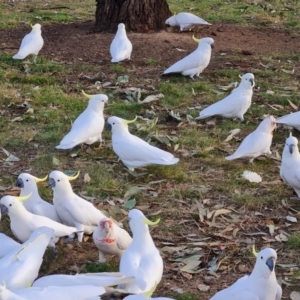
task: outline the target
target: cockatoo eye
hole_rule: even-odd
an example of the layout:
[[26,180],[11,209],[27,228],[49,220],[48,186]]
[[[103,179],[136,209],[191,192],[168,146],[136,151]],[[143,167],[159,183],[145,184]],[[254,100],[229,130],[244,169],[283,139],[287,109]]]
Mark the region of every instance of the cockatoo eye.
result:
[[12,206],[12,204],[9,204],[9,206]]
[[27,179],[26,181],[28,182],[30,180]]
[[263,259],[263,256],[261,256],[261,259]]
[[60,182],[59,178],[57,181]]

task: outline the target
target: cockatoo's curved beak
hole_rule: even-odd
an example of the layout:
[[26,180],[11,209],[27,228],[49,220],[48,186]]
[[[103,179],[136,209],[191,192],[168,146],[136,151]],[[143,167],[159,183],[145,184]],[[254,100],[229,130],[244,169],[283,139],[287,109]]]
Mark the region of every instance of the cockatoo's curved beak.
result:
[[25,201],[31,197],[32,193],[28,194],[30,195],[19,197],[15,197],[21,202]]
[[126,126],[127,125],[136,121],[137,120],[137,116],[136,115],[135,119],[131,120],[123,120],[123,122]]
[[47,180],[48,176],[47,174],[45,178],[39,178],[35,177],[34,179],[36,183],[42,182],[46,180]]
[[147,219],[143,220],[143,223],[147,225],[156,225],[160,222],[160,218],[159,218],[154,222],[153,222]]
[[270,257],[266,262],[266,264],[271,272],[274,270],[274,257]]

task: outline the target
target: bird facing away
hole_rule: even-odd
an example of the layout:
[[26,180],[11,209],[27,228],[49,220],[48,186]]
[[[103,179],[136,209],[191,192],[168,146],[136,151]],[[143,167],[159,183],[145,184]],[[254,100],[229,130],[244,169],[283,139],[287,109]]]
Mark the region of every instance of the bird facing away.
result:
[[0,259],[6,255],[10,252],[15,250],[18,249],[19,249],[20,244],[12,239],[6,235],[2,233],[0,233]]
[[99,250],[99,262],[106,262],[105,254],[117,255],[119,258],[123,254],[124,250],[126,250],[131,243],[133,238],[129,235],[127,231],[121,228],[110,219],[108,218],[104,218],[100,220],[100,221],[98,226],[93,233],[93,240],[95,244]]
[[82,242],[83,237],[83,233],[89,234],[93,233],[93,232],[98,225],[100,220],[106,216],[91,203],[84,199],[78,196],[73,192],[72,187],[70,183],[71,180],[75,180],[79,175],[79,171],[76,176],[68,176],[62,172],[57,170],[51,172],[49,176],[49,186],[51,186],[53,190],[53,203],[59,216],[63,223],[69,226],[73,226],[77,228],[78,241]]
[[32,285],[33,281],[37,278],[40,267],[43,261],[44,253],[48,244],[54,233],[53,229],[46,227],[39,227],[32,233],[28,240],[17,248],[0,259],[0,282],[3,283],[4,281],[8,289],[14,289],[25,288]]
[[35,24],[32,28],[31,32],[24,37],[21,43],[21,45],[17,54],[13,56],[13,59],[23,59],[27,57],[29,55],[34,55],[34,63],[36,63],[37,56],[39,52],[42,48],[44,43],[44,41],[41,35],[41,25],[39,24]]
[[190,27],[192,25],[199,25],[197,24],[206,25],[212,25],[201,18],[193,14],[184,12],[182,12],[167,19],[165,22],[168,26],[175,27],[173,26],[178,26],[180,27],[180,31],[182,31],[186,28]]
[[277,123],[279,124],[283,124],[296,128],[299,132],[300,130],[300,111],[293,113],[277,118]]
[[165,70],[163,74],[180,73],[185,76],[190,76],[191,79],[194,79],[194,76],[200,77],[200,73],[202,73],[205,68],[209,65],[211,57],[211,51],[214,47],[214,41],[211,37],[206,37],[201,39],[197,39],[193,36],[194,41],[198,42],[198,46],[197,49],[187,56],[182,59],[171,66],[166,70]]
[[70,286],[51,286],[43,288],[35,287],[30,287],[19,289],[7,289],[5,285],[0,286],[0,299],[3,300],[54,300],[91,300],[102,299],[98,296],[105,293],[105,288],[98,286],[92,285]]
[[102,144],[102,132],[104,128],[105,123],[103,114],[104,108],[107,104],[108,100],[107,96],[103,94],[89,95],[83,92],[86,97],[90,99],[87,107],[77,118],[74,122],[70,131],[67,135],[66,134],[57,147],[56,145],[56,149],[71,149],[79,144],[84,143],[90,145],[98,141]]
[[2,205],[1,209],[5,209],[10,217],[10,227],[15,237],[22,242],[25,242],[29,238],[33,231],[42,226],[46,226],[53,229],[54,233],[50,241],[48,246],[55,249],[55,245],[59,238],[77,232],[77,229],[74,227],[69,227],[54,221],[46,217],[38,215],[33,214],[26,210],[24,206],[20,201],[25,201],[30,197],[28,196],[22,197],[4,196],[0,202]]
[[241,81],[238,87],[233,90],[232,93],[223,99],[211,105],[204,109],[205,110],[200,111],[199,116],[196,120],[211,117],[217,115],[227,118],[238,118],[242,121],[245,121],[243,116],[247,111],[251,105],[251,102],[253,93],[253,89],[255,85],[254,79],[254,75],[251,73],[246,73],[241,77]]
[[282,291],[281,287],[277,283],[275,272],[275,266],[277,258],[277,254],[275,250],[271,248],[266,248],[259,252],[257,255],[256,263],[252,272],[249,276],[245,276],[241,278],[232,285],[214,295],[210,300],[247,300],[281,300]]
[[133,235],[133,239],[131,244],[124,252],[120,260],[120,272],[127,276],[134,276],[135,280],[131,283],[122,286],[129,293],[140,294],[150,290],[161,281],[163,270],[163,261],[159,251],[155,245],[149,231],[148,225],[158,225],[159,219],[155,222],[149,221],[140,210],[136,209],[129,210],[128,219],[129,225]]
[[284,182],[288,185],[292,187],[297,194],[298,198],[300,198],[300,156],[298,146],[298,141],[295,137],[291,136],[286,139],[286,140],[282,156],[280,171],[280,176]]
[[255,158],[261,155],[271,155],[272,153],[270,149],[272,142],[273,136],[273,132],[276,127],[276,120],[273,116],[269,116],[262,121],[259,125],[256,130],[249,134],[242,142],[236,151],[231,155],[224,158],[227,160],[232,160],[240,158],[249,158],[251,164]]
[[122,61],[126,59],[130,60],[132,51],[132,45],[130,41],[127,36],[125,26],[122,22],[118,25],[118,29],[116,34],[111,44],[110,49],[110,53],[112,57],[111,63],[112,62],[118,62]]
[[53,220],[59,223],[62,223],[56,211],[55,206],[43,200],[40,196],[38,190],[37,183],[42,182],[46,180],[48,176],[41,179],[31,175],[27,173],[21,173],[18,177],[16,184],[17,187],[21,188],[20,196],[23,197],[29,195],[30,196],[26,201],[22,202],[25,208],[30,212],[34,214],[44,216]]
[[167,165],[172,165],[177,163],[179,159],[174,157],[173,154],[160,149],[149,144],[140,138],[136,136],[131,134],[128,129],[128,125],[136,120],[128,121],[114,116],[108,118],[106,127],[112,131],[112,146],[114,151],[126,166],[131,170],[137,167],[140,167],[152,164]]

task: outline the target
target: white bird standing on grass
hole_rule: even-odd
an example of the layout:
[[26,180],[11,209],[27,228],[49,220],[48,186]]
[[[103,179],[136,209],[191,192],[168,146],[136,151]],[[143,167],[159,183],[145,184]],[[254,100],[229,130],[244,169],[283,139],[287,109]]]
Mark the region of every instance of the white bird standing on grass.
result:
[[93,240],[96,246],[99,250],[99,262],[106,262],[105,254],[116,255],[119,257],[121,257],[124,251],[128,248],[132,241],[131,237],[126,230],[122,229],[109,218],[104,218],[100,220],[100,221],[98,226],[93,233]]
[[17,248],[0,259],[0,281],[1,283],[5,282],[7,288],[12,289],[25,288],[32,285],[33,281],[37,278],[40,267],[43,261],[44,253],[48,244],[54,233],[53,229],[46,227],[39,227],[32,233],[28,240]]
[[83,233],[90,234],[95,230],[99,223],[100,219],[107,217],[91,203],[84,199],[78,196],[73,192],[72,187],[70,183],[71,180],[75,180],[79,175],[79,171],[76,176],[68,176],[62,172],[57,170],[53,171],[49,174],[49,186],[51,186],[53,190],[53,203],[59,216],[65,225],[77,227],[78,242],[82,242],[83,237]]
[[296,128],[299,132],[300,130],[300,111],[293,113],[277,118],[277,123],[279,124],[283,124]]
[[6,255],[10,252],[20,248],[20,244],[17,242],[13,240],[13,239],[2,233],[0,233],[0,258],[4,257]]
[[30,196],[26,201],[22,202],[25,208],[30,212],[34,214],[44,216],[53,220],[59,223],[62,223],[56,211],[55,206],[43,200],[40,196],[38,190],[37,183],[45,181],[49,177],[47,176],[41,179],[31,175],[27,173],[21,173],[18,177],[16,184],[17,187],[21,188],[20,196],[23,197],[29,195]]
[[255,85],[254,79],[254,75],[251,73],[246,73],[241,77],[241,81],[238,87],[233,90],[232,93],[225,98],[209,106],[200,112],[199,116],[196,120],[202,119],[218,115],[227,118],[238,118],[242,121],[244,121],[244,115],[247,111],[251,105],[251,102],[253,93],[253,89]]
[[271,155],[272,153],[270,149],[272,142],[273,136],[273,132],[276,127],[276,120],[273,116],[269,116],[262,121],[259,125],[256,130],[249,134],[242,142],[236,151],[231,155],[224,158],[227,160],[232,160],[240,158],[249,158],[251,164],[255,158],[262,155]]
[[284,182],[288,185],[292,187],[297,194],[298,198],[300,198],[300,156],[298,146],[298,141],[295,137],[291,136],[286,139],[286,140],[283,152],[282,157],[280,172],[280,176]]
[[102,144],[102,133],[105,123],[103,114],[104,108],[108,101],[108,97],[104,94],[89,95],[84,92],[83,93],[86,97],[90,99],[87,107],[78,117],[74,122],[72,126],[71,131],[63,138],[58,146],[56,146],[56,149],[71,149],[80,144],[83,143],[90,145],[98,141]]
[[126,166],[131,170],[137,167],[140,167],[152,164],[167,165],[172,165],[177,163],[179,159],[174,157],[171,153],[165,151],[151,145],[146,142],[138,137],[131,134],[128,129],[128,125],[136,120],[128,121],[114,116],[108,118],[106,127],[112,131],[112,146],[115,153],[117,154],[124,164]]
[[281,287],[277,283],[275,272],[275,266],[277,258],[277,254],[275,250],[271,248],[266,248],[259,252],[257,255],[256,263],[252,272],[249,276],[245,276],[239,280],[229,287],[219,292],[213,296],[210,300],[276,300],[281,300],[282,291]]
[[41,35],[41,25],[39,24],[35,24],[32,28],[31,32],[24,37],[21,43],[20,49],[19,50],[17,54],[13,56],[13,59],[22,59],[26,58],[30,54],[34,55],[34,63],[36,63],[38,52],[42,49],[44,42],[44,41]]
[[126,59],[130,60],[131,56],[132,49],[132,45],[130,41],[127,36],[125,26],[122,22],[118,25],[118,29],[116,34],[111,44],[110,49],[110,53],[112,57],[111,63],[112,62],[118,62],[122,61]]
[[26,201],[30,196],[30,195],[22,197],[4,196],[0,202],[2,205],[1,209],[7,212],[10,218],[10,227],[15,237],[22,242],[27,241],[33,231],[40,227],[45,226],[53,229],[54,233],[50,241],[48,246],[55,249],[55,245],[60,237],[67,236],[77,232],[77,229],[74,227],[69,227],[54,221],[46,217],[38,215],[33,214],[26,210],[21,201]]
[[163,261],[159,251],[155,245],[149,231],[148,225],[158,225],[159,219],[155,222],[148,220],[140,210],[136,209],[129,210],[128,219],[129,225],[133,235],[133,239],[131,245],[126,249],[121,257],[120,264],[120,272],[128,276],[134,276],[135,280],[131,283],[121,286],[129,293],[140,294],[149,291],[161,281],[163,270]]
[[178,26],[180,27],[180,31],[182,31],[186,28],[190,27],[192,25],[212,25],[201,18],[193,14],[184,12],[182,12],[169,18],[164,22],[171,27]]
[[194,76],[200,77],[200,73],[202,73],[205,68],[209,65],[211,57],[211,51],[214,46],[214,41],[211,37],[206,37],[201,39],[197,39],[193,36],[194,41],[198,42],[198,45],[197,49],[187,56],[182,59],[171,66],[166,70],[165,70],[163,74],[180,73],[185,76],[190,76],[191,79],[194,79]]

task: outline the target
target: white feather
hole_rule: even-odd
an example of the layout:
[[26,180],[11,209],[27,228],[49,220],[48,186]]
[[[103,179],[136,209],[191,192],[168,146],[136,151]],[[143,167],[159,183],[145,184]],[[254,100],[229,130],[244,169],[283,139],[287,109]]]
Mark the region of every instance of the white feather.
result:
[[300,130],[300,111],[293,113],[277,118],[277,123],[280,124],[285,124],[292,127],[296,128],[299,132]]
[[0,258],[4,257],[6,255],[10,252],[20,248],[20,244],[12,239],[6,235],[2,233],[0,233]]
[[262,181],[262,179],[260,175],[254,172],[249,171],[245,170],[242,175],[242,177],[248,180],[248,181],[258,183]]

